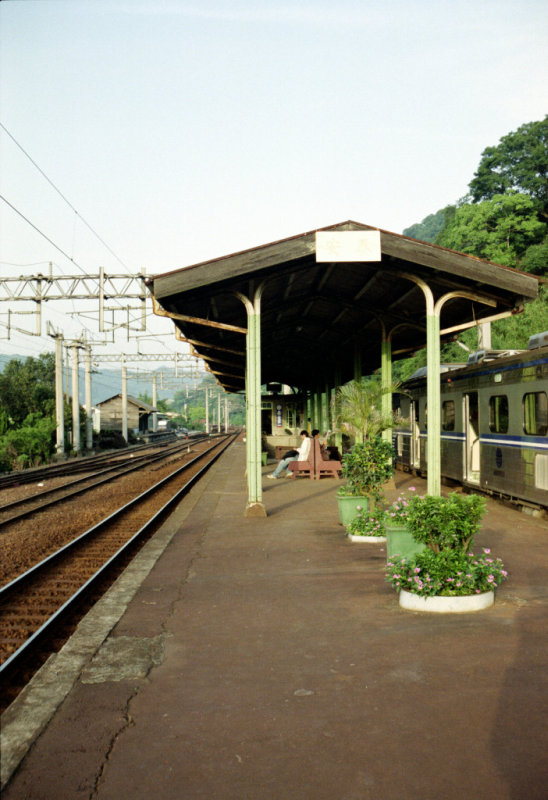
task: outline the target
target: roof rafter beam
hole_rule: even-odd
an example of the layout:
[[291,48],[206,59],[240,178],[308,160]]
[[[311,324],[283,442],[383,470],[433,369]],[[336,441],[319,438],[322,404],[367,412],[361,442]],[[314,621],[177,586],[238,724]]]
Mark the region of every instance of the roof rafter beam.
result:
[[240,356],[245,357],[245,351],[237,350],[218,345],[214,343],[209,343],[193,339],[186,337],[178,327],[176,327],[176,340],[184,342],[189,343],[189,344],[216,351],[224,352]]
[[161,307],[157,300],[153,296],[153,306],[154,314],[158,316],[170,318],[174,320],[210,327],[221,330],[224,330],[247,334],[247,329],[242,327],[213,321],[197,317],[167,311]]

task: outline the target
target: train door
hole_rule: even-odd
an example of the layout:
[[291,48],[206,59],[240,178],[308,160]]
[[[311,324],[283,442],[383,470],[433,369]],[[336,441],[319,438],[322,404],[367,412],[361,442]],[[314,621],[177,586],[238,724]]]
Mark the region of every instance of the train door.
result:
[[465,467],[465,472],[464,479],[471,483],[479,483],[480,479],[480,462],[479,411],[478,392],[471,392],[463,395],[464,407],[463,418],[465,422],[465,457],[464,461]]
[[418,469],[420,468],[420,429],[418,415],[418,402],[411,400],[410,407],[411,446],[410,458],[412,467]]

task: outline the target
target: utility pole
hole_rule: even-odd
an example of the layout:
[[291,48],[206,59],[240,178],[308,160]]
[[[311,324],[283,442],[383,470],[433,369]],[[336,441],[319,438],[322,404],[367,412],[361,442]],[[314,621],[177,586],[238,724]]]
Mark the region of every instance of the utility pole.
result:
[[206,434],[209,434],[209,390],[207,386],[205,389],[205,414],[206,412],[205,430]]
[[70,389],[70,371],[69,367],[70,361],[70,346],[68,342],[64,342],[65,348],[65,362],[66,366],[65,381],[65,399],[68,405],[70,398],[71,394]]
[[80,435],[80,419],[78,373],[79,368],[78,347],[78,343],[74,342],[71,344],[72,366],[72,420],[73,434],[72,449],[78,456],[81,452]]
[[122,356],[122,434],[127,444],[128,442],[128,407],[127,384],[127,367],[124,359]]
[[91,345],[87,344],[85,348],[85,398],[86,420],[86,448],[89,452],[93,447],[93,436],[92,413],[92,400],[91,377]]
[[156,409],[157,407],[157,376],[154,372],[152,379],[152,404],[154,408],[152,414],[153,432],[156,433],[158,429],[158,414]]
[[58,457],[64,457],[64,440],[65,436],[64,419],[64,404],[63,381],[63,338],[61,334],[55,334],[55,396],[56,418],[56,453]]

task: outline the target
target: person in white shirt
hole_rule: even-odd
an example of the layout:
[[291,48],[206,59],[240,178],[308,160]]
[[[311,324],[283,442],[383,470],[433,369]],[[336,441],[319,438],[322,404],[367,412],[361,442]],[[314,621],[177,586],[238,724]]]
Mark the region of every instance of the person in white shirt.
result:
[[307,461],[310,452],[311,440],[306,430],[301,430],[300,435],[302,439],[302,442],[300,447],[293,451],[293,455],[286,454],[284,458],[281,459],[273,473],[267,476],[270,479],[276,479],[281,477],[282,472],[286,471],[286,477],[291,477],[292,473],[288,469],[289,463],[296,460],[301,461]]

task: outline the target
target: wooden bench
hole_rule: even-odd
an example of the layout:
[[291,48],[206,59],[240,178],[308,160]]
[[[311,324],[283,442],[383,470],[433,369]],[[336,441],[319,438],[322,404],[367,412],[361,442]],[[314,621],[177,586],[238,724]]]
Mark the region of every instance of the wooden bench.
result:
[[297,473],[301,473],[308,474],[312,480],[315,477],[314,448],[313,449],[314,440],[312,440],[308,458],[306,461],[298,461],[298,460],[289,462],[288,468],[292,473],[291,479],[295,480]]
[[315,440],[313,445],[317,446],[317,454],[315,462],[315,475],[319,480],[322,475],[329,475],[339,479],[342,466],[341,461],[329,459],[328,453],[322,453],[319,441]]
[[342,466],[340,461],[331,460],[323,456],[319,439],[312,439],[308,461],[293,461],[289,463],[288,468],[292,473],[292,479],[295,479],[297,473],[309,474],[311,479],[320,479],[322,475],[330,475],[338,479]]

